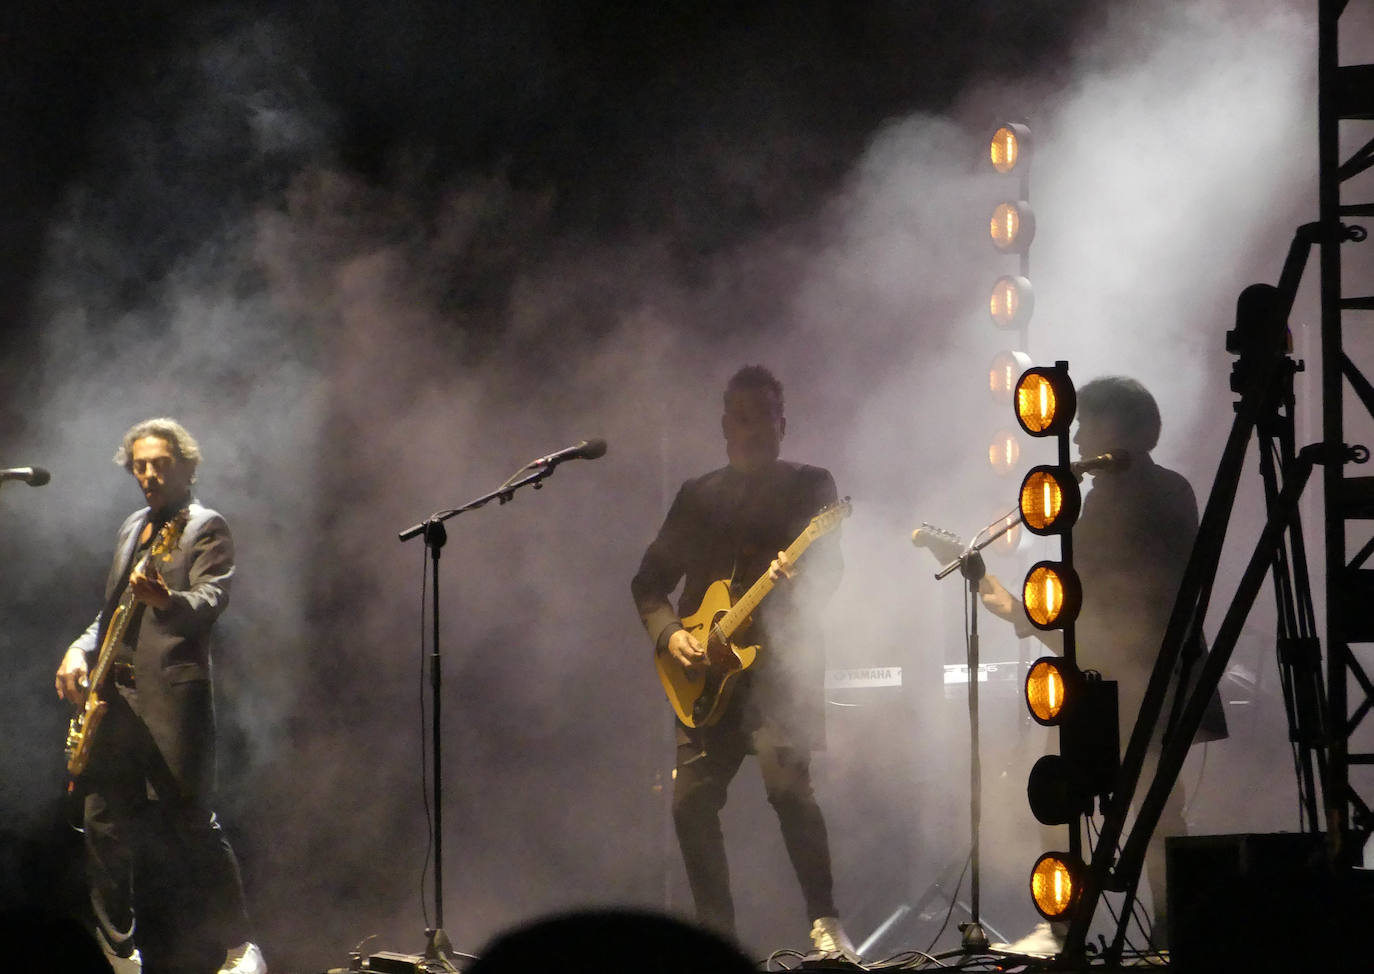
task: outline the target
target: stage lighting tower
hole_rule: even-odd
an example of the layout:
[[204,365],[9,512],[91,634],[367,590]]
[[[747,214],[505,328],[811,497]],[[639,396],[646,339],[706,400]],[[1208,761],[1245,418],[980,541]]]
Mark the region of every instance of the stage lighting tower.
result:
[[1083,593],[1072,563],[1072,530],[1081,506],[1080,490],[1070,462],[1070,430],[1076,409],[1076,392],[1068,373],[1068,362],[1059,361],[1053,367],[1027,368],[1016,382],[1012,397],[1018,424],[1031,437],[1055,437],[1059,462],[1033,467],[1022,480],[1017,502],[1023,524],[1032,534],[1060,539],[1060,559],[1039,561],[1030,568],[1021,589],[1026,618],[1037,630],[1062,632],[1062,654],[1042,656],[1029,669],[1024,689],[1028,708],[1036,723],[1060,728],[1060,754],[1047,754],[1037,761],[1028,779],[1027,794],[1032,813],[1042,824],[1069,826],[1069,850],[1046,852],[1034,863],[1030,883],[1033,902],[1042,916],[1052,921],[1066,919],[1077,903],[1085,868],[1080,817],[1091,813],[1093,798],[1110,793],[1115,777],[1118,754],[1116,711],[1116,684],[1079,670],[1076,659],[1075,624]]
[[[995,204],[989,223],[990,239],[998,253],[1017,255],[1019,265],[1011,272],[1002,274],[993,283],[988,299],[989,313],[995,328],[1014,336],[1014,347],[998,351],[988,366],[988,389],[995,403],[1004,404],[1010,401],[1015,381],[1032,364],[1028,353],[1028,326],[1034,310],[1034,293],[1029,276],[1029,246],[1034,234],[1034,216],[1029,203],[1029,175],[1032,152],[1030,130],[1023,122],[1003,122],[997,125],[988,143],[987,160],[995,174],[1015,180],[1014,188],[1003,193]],[[989,443],[989,461],[995,472],[1005,475],[1016,462],[1004,445],[1006,432],[999,430]],[[1007,548],[1015,547],[1020,537],[1018,528],[1003,535]]]

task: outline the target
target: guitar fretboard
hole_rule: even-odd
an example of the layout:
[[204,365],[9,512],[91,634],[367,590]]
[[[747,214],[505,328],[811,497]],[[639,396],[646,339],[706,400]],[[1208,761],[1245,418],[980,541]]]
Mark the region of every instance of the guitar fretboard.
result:
[[[735,631],[744,625],[761,602],[774,588],[775,584],[766,571],[720,619],[715,627],[723,638],[728,641]],[[847,499],[839,507],[817,516],[785,551],[788,562],[795,564],[815,539],[831,531],[848,512]]]

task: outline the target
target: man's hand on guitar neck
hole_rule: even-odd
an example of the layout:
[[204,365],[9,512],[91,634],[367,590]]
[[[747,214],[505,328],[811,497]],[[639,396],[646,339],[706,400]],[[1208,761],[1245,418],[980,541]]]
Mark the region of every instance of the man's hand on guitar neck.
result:
[[774,583],[787,579],[791,579],[795,577],[798,571],[797,567],[788,557],[785,551],[778,551],[776,559],[771,562],[768,571],[768,576]]
[[667,652],[685,669],[692,669],[703,666],[707,663],[706,651],[696,639],[685,629],[679,629],[670,636],[667,643]]
[[85,654],[79,647],[73,646],[68,649],[57,671],[55,683],[58,697],[78,705],[83,704],[88,677],[88,669]]

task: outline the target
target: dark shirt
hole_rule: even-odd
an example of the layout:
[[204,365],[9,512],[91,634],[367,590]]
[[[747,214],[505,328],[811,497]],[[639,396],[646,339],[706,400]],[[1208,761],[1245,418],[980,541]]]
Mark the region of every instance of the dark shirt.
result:
[[[799,536],[814,515],[838,497],[832,475],[822,468],[778,461],[749,476],[727,466],[682,484],[658,533],[646,551],[630,587],[639,613],[657,652],[665,651],[668,638],[680,627],[679,618],[696,612],[710,583],[730,579],[736,598],[768,570],[770,562]],[[749,730],[769,725],[787,741],[818,748],[823,742],[823,707],[824,648],[815,611],[838,583],[842,565],[836,534],[817,539],[800,559],[797,579],[778,586],[763,602],[749,631],[738,637],[762,646],[758,660],[743,676],[729,708]],[[676,612],[669,599],[680,581],[684,585]]]
[[1146,455],[1141,455],[1128,469],[1098,474],[1085,498],[1081,516],[1073,531],[1073,561],[1083,587],[1083,605],[1074,634],[1079,668],[1100,670],[1105,678],[1119,680],[1122,716],[1133,719],[1156,660],[1198,527],[1197,505],[1191,486],[1178,472],[1157,465]]

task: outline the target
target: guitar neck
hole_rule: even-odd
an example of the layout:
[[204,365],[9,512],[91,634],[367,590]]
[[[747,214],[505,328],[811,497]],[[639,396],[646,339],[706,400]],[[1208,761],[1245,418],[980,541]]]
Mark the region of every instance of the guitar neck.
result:
[[134,607],[134,600],[131,593],[125,592],[112,613],[97,660],[89,677],[89,687],[94,688],[102,686],[108,671],[113,662],[117,646],[122,641],[124,632],[127,628],[127,622]]
[[[750,588],[720,619],[717,626],[723,636],[727,639],[748,620],[762,600],[771,592],[775,584],[766,571]],[[813,542],[813,531],[809,529],[804,531],[785,551],[788,561],[794,564]]]
[[[89,678],[89,687],[96,688],[102,686],[108,671],[113,662],[118,644],[122,642],[136,602],[131,586],[127,584],[109,619],[97,659]],[[152,561],[152,550],[142,555],[130,572],[131,577],[136,572],[146,572]]]

